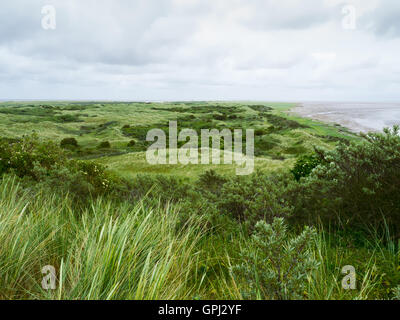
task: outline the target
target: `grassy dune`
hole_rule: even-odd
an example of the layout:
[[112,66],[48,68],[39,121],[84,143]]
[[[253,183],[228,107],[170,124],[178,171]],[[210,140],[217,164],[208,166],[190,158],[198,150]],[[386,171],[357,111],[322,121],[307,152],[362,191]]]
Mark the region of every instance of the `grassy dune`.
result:
[[[250,128],[256,130],[256,169],[269,170],[291,166],[299,155],[310,153],[315,145],[329,149],[333,148],[339,139],[357,139],[357,137],[343,128],[288,115],[284,113],[296,104],[286,103],[223,102],[159,103],[104,103],[38,102],[16,103],[9,102],[0,104],[0,137],[17,138],[35,131],[40,136],[58,142],[65,138],[73,137],[79,142],[79,149],[71,151],[71,156],[80,159],[95,159],[124,175],[133,175],[140,172],[180,174],[184,176],[196,175],[209,169],[214,169],[222,173],[231,173],[235,169],[232,165],[172,166],[150,166],[145,160],[146,145],[143,136],[136,136],[135,132],[139,129],[143,132],[166,125],[171,120],[178,120],[178,130],[186,128],[239,128],[243,129]],[[103,141],[110,141],[111,148],[98,150],[98,145]],[[269,120],[270,115],[277,116],[282,128],[276,128],[277,124]],[[252,106],[264,106],[272,109],[262,112]],[[137,143],[134,147],[127,147],[131,139]],[[285,119],[293,121],[293,123],[284,123]],[[125,132],[123,126],[131,126]],[[237,118],[229,118],[233,113]],[[70,117],[63,120],[64,116]]]

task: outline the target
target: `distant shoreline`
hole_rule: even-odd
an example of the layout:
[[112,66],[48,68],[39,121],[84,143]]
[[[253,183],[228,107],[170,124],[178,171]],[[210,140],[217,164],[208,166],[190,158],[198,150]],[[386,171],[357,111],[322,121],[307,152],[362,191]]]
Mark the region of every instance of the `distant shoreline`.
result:
[[298,116],[333,124],[338,124],[349,129],[351,131],[356,133],[373,131],[377,132],[381,131],[386,127],[391,127],[396,124],[400,124],[400,103],[332,103],[299,103],[296,107],[292,108],[289,112]]

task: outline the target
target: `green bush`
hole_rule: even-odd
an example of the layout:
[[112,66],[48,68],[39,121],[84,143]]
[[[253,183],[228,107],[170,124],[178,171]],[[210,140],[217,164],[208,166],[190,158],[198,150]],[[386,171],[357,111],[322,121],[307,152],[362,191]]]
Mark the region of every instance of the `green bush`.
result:
[[75,138],[71,137],[72,138],[66,138],[62,139],[60,143],[60,147],[65,148],[74,147],[78,147],[78,142]]
[[149,199],[160,201],[164,203],[171,202],[178,202],[191,197],[194,191],[193,187],[182,178],[166,175],[139,174],[130,181],[130,191],[132,199],[139,199],[145,196]]
[[254,132],[255,136],[262,136],[268,133],[268,131],[264,128],[258,128],[257,130],[256,128]]
[[318,155],[314,154],[310,155],[305,155],[298,158],[291,172],[294,176],[297,181],[301,180],[300,179],[300,178],[309,176],[313,169],[320,164],[321,164],[322,160]]
[[312,220],[320,219],[327,224],[331,223],[350,226],[364,226],[368,224],[377,227],[382,226],[385,222],[395,227],[400,224],[400,144],[399,127],[395,126],[392,130],[386,128],[383,133],[369,133],[363,136],[364,140],[360,142],[353,142],[348,145],[342,143],[334,150],[320,153],[321,164],[312,171],[310,175],[301,181],[298,200],[300,200],[296,205],[296,218],[307,217]]
[[34,189],[48,189],[60,194],[68,194],[76,200],[84,203],[89,201],[90,199],[105,195],[119,199],[126,198],[129,190],[127,182],[107,171],[105,167],[93,161],[81,161],[71,160],[63,164],[59,162],[49,168],[44,168],[40,166],[35,166],[33,170],[36,180],[33,184],[29,178],[24,180],[25,184]]
[[34,134],[30,136],[25,136],[20,140],[10,142],[8,139],[0,139],[0,175],[7,173],[13,173],[19,177],[29,176],[32,178],[36,178],[33,170],[35,166],[39,166],[48,169],[57,163],[66,163],[66,157],[62,149],[53,142],[44,142],[40,141],[37,135]]
[[222,185],[226,183],[228,179],[220,175],[213,170],[212,169],[206,171],[202,174],[199,177],[198,184],[201,189],[201,191],[208,191],[213,193],[214,194],[220,194],[221,189]]
[[271,132],[277,132],[290,129],[308,128],[308,126],[302,124],[296,121],[272,114],[265,114],[266,117],[271,125],[268,131]]
[[56,116],[52,119],[56,122],[64,123],[73,122],[82,122],[84,121],[80,119],[78,115],[65,114],[63,115]]
[[243,294],[244,298],[257,299],[276,299],[280,300],[299,299],[305,298],[304,293],[308,278],[317,267],[318,265],[310,249],[315,242],[316,231],[306,226],[302,233],[298,236],[291,237],[287,231],[287,227],[283,218],[275,218],[271,224],[268,224],[264,221],[259,221],[256,225],[254,234],[250,246],[245,248],[241,253],[241,257],[242,263],[233,267],[233,272],[237,278],[244,280],[246,284],[243,289]]
[[105,141],[101,142],[98,146],[99,149],[106,149],[111,148],[111,145],[109,141]]
[[129,147],[134,147],[136,143],[136,141],[134,140],[130,140],[127,145]]
[[230,179],[222,186],[220,195],[217,200],[217,205],[221,212],[228,215],[241,222],[245,222],[253,226],[258,220],[266,220],[271,222],[274,217],[286,217],[291,215],[293,209],[290,200],[292,196],[290,189],[294,182],[289,174],[279,173],[268,174],[259,171],[249,176],[236,176]]
[[70,193],[76,198],[86,201],[91,197],[95,197],[101,195],[114,195],[126,197],[129,192],[128,183],[107,171],[105,167],[94,162],[82,161],[68,160],[64,151],[61,147],[52,142],[45,141],[41,141],[36,134],[29,136],[25,136],[19,140],[12,140],[4,139],[0,140],[0,175],[8,173],[13,174],[19,177],[25,185],[31,189],[38,189],[42,187],[46,187],[53,192],[64,193],[62,194]]

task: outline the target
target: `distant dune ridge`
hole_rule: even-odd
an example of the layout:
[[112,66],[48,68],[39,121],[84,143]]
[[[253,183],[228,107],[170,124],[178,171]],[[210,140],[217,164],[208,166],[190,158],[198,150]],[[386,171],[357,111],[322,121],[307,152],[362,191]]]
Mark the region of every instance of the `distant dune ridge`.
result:
[[297,107],[291,110],[292,112],[301,116],[318,120],[335,123],[339,124],[346,127],[355,132],[380,131],[385,127],[390,127],[396,124],[400,124],[400,103],[364,103],[320,102],[314,102],[312,103],[302,103]]

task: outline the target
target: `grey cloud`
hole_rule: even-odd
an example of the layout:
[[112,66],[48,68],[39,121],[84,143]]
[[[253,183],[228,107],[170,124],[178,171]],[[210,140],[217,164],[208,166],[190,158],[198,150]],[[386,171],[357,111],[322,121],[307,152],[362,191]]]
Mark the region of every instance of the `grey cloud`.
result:
[[264,30],[268,30],[305,29],[326,23],[338,16],[338,6],[327,6],[322,0],[305,0],[301,1],[293,0],[283,0],[279,1],[271,0],[257,0],[255,1],[246,1],[254,13],[254,15],[243,19],[243,22],[248,26]]
[[[394,2],[384,7],[385,0],[362,0],[371,6],[376,2],[382,4],[375,10],[366,12],[360,19],[360,26],[366,26],[353,31],[345,31],[340,27],[342,2],[338,0],[166,0],[84,0],[51,0],[57,11],[57,29],[51,32],[41,29],[41,6],[50,1],[18,0],[2,0],[0,14],[0,98],[40,98],[137,100],[188,99],[252,99],[296,100],[305,97],[323,100],[337,95],[337,100],[354,99],[381,97],[399,98],[398,78],[390,75],[398,69],[400,45],[394,38],[398,30],[394,19],[398,5]],[[370,30],[379,37],[371,36]]]
[[397,0],[386,0],[384,1],[379,1],[377,5],[374,10],[370,11],[360,18],[360,23],[363,28],[374,33],[378,37],[394,37],[392,38],[400,37],[400,2]]

